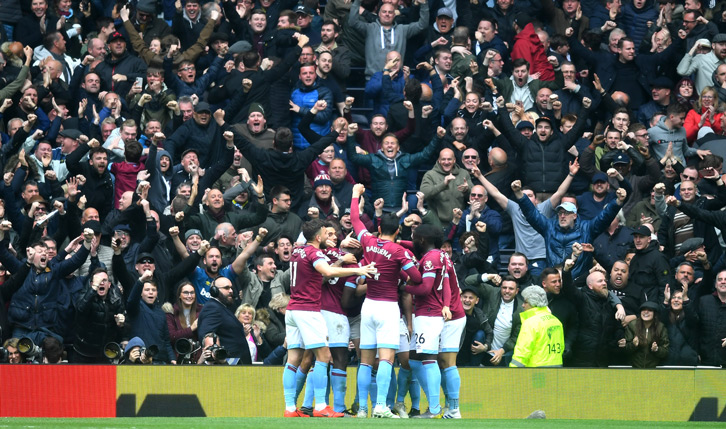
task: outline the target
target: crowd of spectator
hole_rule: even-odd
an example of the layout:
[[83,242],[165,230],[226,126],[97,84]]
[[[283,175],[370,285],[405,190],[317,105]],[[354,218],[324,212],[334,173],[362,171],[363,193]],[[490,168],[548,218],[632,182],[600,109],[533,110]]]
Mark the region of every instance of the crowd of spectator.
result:
[[[375,234],[385,212],[399,215],[403,241],[423,222],[441,228],[458,274],[467,321],[457,365],[509,365],[521,324],[522,291],[533,284],[545,288],[550,310],[564,326],[564,366],[726,365],[726,258],[724,238],[726,195],[722,168],[726,142],[726,1],[668,0],[380,0],[219,0],[4,0],[0,9],[0,166],[0,332],[7,361],[17,363],[36,356],[46,362],[282,363],[285,352],[285,311],[290,291],[289,260],[305,221],[322,217],[338,232],[335,244],[355,255],[362,245],[352,235],[351,210]],[[368,189],[358,205],[350,206],[356,182]],[[359,314],[362,297],[344,308],[351,320]]]

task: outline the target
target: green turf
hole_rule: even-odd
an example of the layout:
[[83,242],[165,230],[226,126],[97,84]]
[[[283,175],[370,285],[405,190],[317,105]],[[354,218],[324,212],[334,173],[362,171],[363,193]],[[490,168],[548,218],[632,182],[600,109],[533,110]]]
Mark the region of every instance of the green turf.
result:
[[198,428],[202,429],[225,428],[268,428],[281,429],[310,428],[313,424],[317,427],[328,427],[332,428],[349,427],[403,428],[439,427],[443,425],[464,429],[499,428],[598,428],[617,429],[636,428],[640,429],[648,427],[666,428],[723,427],[723,423],[711,422],[654,422],[591,420],[500,420],[464,419],[455,421],[447,420],[416,420],[338,419],[294,419],[272,418],[135,418],[89,419],[0,418],[0,428],[9,427],[60,428],[117,428],[121,429],[138,428]]

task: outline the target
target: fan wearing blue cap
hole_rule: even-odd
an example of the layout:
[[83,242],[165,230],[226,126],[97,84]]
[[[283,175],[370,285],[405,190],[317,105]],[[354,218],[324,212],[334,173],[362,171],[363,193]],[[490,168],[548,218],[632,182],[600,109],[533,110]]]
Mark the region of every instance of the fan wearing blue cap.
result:
[[580,208],[578,214],[580,218],[585,220],[594,219],[603,210],[605,206],[613,201],[616,197],[616,193],[608,181],[609,176],[617,179],[619,183],[619,187],[623,188],[630,194],[632,194],[632,189],[630,183],[619,173],[614,169],[610,169],[607,174],[599,171],[593,175],[591,182],[592,184],[592,190],[584,193],[577,197],[577,206]]
[[[549,219],[538,211],[527,196],[522,191],[521,181],[517,180],[510,184],[516,200],[529,224],[544,237],[546,250],[547,266],[554,266],[564,263],[565,259],[571,254],[573,243],[590,243],[599,235],[607,229],[625,202],[628,192],[623,188],[617,190],[617,199],[606,206],[604,210],[594,219],[589,220],[579,219],[577,206],[572,201],[564,201],[555,208],[556,217]],[[573,270],[573,276],[576,277],[587,272],[592,262],[592,253],[586,252],[579,257]]]

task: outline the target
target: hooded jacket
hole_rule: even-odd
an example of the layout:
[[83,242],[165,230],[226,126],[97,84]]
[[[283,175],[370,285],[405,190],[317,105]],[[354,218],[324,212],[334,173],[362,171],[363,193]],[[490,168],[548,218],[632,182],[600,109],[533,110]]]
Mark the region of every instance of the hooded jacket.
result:
[[[163,213],[170,202],[171,186],[171,180],[173,173],[173,163],[171,155],[168,151],[162,149],[158,149],[157,145],[151,143],[146,163],[146,168],[149,173],[148,181],[151,185],[149,190],[148,199],[153,209],[159,213]],[[169,167],[165,173],[162,172],[160,165],[160,159],[165,156],[169,158]]]
[[196,20],[192,20],[188,15],[186,9],[176,13],[172,21],[172,33],[178,36],[183,50],[188,49],[199,36],[201,32],[210,21],[212,22],[212,26],[214,26],[215,21],[210,19],[202,19],[203,14],[200,6]]
[[532,23],[528,23],[514,38],[514,43],[511,54],[511,59],[514,60],[520,58],[527,60],[530,65],[529,74],[540,73],[540,79],[544,81],[555,81],[555,75],[553,67],[548,61],[544,46],[535,31]]
[[665,122],[667,117],[663,116],[656,125],[648,129],[649,138],[651,143],[651,149],[655,158],[660,159],[664,156],[668,148],[669,142],[673,142],[673,155],[679,159],[682,165],[686,165],[685,158],[697,155],[697,148],[689,147],[687,141],[687,134],[685,128],[681,127],[677,129],[668,128]]

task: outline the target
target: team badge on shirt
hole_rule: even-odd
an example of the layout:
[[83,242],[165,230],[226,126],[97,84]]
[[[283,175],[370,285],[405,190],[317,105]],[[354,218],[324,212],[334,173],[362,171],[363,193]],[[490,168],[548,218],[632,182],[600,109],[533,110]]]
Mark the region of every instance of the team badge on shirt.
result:
[[431,261],[429,260],[427,260],[424,264],[424,269],[427,270],[431,270],[433,269],[433,265]]

